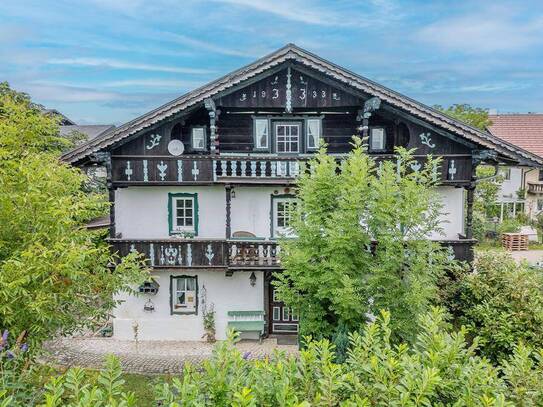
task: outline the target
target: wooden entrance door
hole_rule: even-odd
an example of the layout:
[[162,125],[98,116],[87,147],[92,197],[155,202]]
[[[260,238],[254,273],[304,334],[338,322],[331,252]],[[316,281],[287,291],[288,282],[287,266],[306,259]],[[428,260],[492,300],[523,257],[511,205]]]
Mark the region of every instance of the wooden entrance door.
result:
[[282,302],[278,300],[273,284],[269,284],[269,297],[270,301],[269,310],[269,328],[270,334],[297,334],[298,332],[299,319],[298,314],[288,307]]

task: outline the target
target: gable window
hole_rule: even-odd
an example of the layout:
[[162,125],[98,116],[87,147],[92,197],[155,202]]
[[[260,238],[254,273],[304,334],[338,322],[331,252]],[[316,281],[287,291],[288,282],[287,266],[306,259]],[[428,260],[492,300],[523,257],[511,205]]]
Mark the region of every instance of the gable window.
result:
[[272,196],[272,237],[293,237],[294,234],[291,228],[291,222],[293,214],[297,204],[295,198],[291,197],[280,197]]
[[198,233],[198,205],[197,194],[179,193],[169,193],[169,206],[168,204],[170,234],[180,234],[187,233],[197,235]]
[[255,149],[269,149],[269,123],[268,119],[254,119],[254,125]]
[[382,127],[376,127],[370,129],[369,145],[370,151],[383,151],[385,148],[385,129]]
[[321,119],[307,119],[307,137],[306,141],[307,149],[317,149],[319,146],[321,134]]
[[276,153],[298,153],[300,149],[300,133],[301,125],[298,123],[275,123],[276,149]]
[[201,151],[206,149],[205,148],[206,128],[202,126],[200,127],[193,127],[191,131],[191,146],[193,150]]
[[170,280],[171,312],[173,314],[197,314],[197,289],[198,285],[196,276],[171,276]]

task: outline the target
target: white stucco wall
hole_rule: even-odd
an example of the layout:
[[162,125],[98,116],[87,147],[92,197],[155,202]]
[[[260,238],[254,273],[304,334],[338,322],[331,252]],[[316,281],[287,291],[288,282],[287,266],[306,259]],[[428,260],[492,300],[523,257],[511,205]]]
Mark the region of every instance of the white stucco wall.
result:
[[217,185],[215,186],[183,187],[166,187],[162,186],[152,187],[148,186],[117,189],[115,196],[115,213],[116,233],[122,233],[123,239],[164,239],[169,238],[168,212],[168,193],[198,193],[198,211],[199,225],[198,238],[225,238],[225,225],[226,221],[225,208],[225,186]]
[[[216,329],[216,339],[226,339],[228,311],[243,310],[264,310],[264,288],[262,272],[254,271],[257,278],[254,288],[250,284],[249,277],[252,272],[236,272],[230,277],[226,277],[224,272],[212,271],[199,271],[195,272],[178,270],[180,271],[162,271],[153,273],[153,277],[160,285],[159,292],[155,296],[141,295],[137,297],[124,295],[116,297],[125,301],[115,309],[113,322],[114,328],[114,337],[118,339],[133,340],[134,336],[133,326],[134,322],[138,322],[138,340],[173,340],[200,341],[204,335],[201,304],[202,289],[204,285],[208,304],[213,303],[215,307]],[[171,315],[170,308],[170,275],[198,276],[199,306],[198,315]],[[149,297],[155,306],[155,312],[143,312],[144,305]]]
[[441,226],[443,230],[443,234],[438,233],[434,233],[431,235],[431,239],[458,239],[458,234],[464,234],[464,189],[450,186],[442,186],[437,188],[443,204],[442,214],[441,219],[442,219]]
[[[168,212],[168,193],[188,192],[198,194],[199,216],[199,232],[197,238],[224,239],[226,218],[225,207],[225,191],[223,186],[185,187],[133,187],[116,190],[116,230],[126,239],[169,239]],[[289,191],[283,187],[274,186],[270,187],[235,187],[235,197],[231,201],[231,232],[244,231],[253,233],[257,237],[269,239],[271,237],[270,222],[271,196],[275,193],[282,195]],[[445,235],[433,234],[432,239],[458,239],[458,234],[464,231],[464,189],[447,186],[437,188],[443,203],[442,227]]]
[[503,167],[506,168],[510,168],[510,180],[504,180],[501,186],[500,190],[497,195],[497,202],[513,202],[518,200],[517,195],[517,191],[523,187],[522,182],[523,168],[519,167]]

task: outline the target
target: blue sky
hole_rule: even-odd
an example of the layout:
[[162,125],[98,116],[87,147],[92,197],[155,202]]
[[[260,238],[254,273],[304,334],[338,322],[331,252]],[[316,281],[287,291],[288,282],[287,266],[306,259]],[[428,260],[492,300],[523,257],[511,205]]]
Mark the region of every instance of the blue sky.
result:
[[7,80],[14,88],[30,93],[37,102],[59,110],[79,123],[123,123],[286,44],[292,42],[336,63],[429,105],[438,104],[467,103],[504,112],[543,112],[543,0],[473,1],[338,0],[334,1],[279,0],[1,0],[0,5],[0,81]]

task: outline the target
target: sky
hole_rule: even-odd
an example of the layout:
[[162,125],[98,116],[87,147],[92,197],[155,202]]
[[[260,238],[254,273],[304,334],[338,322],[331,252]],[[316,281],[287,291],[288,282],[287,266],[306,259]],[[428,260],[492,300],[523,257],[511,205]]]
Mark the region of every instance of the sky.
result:
[[8,81],[13,88],[29,93],[36,102],[58,110],[79,124],[121,124],[149,111],[191,90],[255,60],[291,42],[335,63],[428,105],[465,103],[502,112],[543,112],[543,0],[486,1],[344,0],[326,1],[284,0],[0,0],[0,81]]

